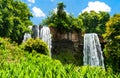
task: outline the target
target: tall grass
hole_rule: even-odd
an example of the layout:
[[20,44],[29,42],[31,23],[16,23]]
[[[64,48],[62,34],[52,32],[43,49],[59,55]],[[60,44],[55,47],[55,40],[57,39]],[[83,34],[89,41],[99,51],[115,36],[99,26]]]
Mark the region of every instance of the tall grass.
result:
[[34,54],[29,54],[25,57],[27,58],[21,58],[19,62],[15,63],[14,62],[10,63],[8,62],[0,63],[0,78],[119,78],[120,76],[120,75],[115,75],[111,72],[107,72],[103,69],[99,67],[93,67],[87,66],[77,67],[73,65],[67,65],[63,66],[60,62],[61,61],[56,60],[52,60],[52,59],[46,56],[40,54],[32,55]]
[[15,44],[10,44],[9,42],[5,42],[5,40],[0,39],[0,62],[0,78],[120,78],[120,74],[116,74],[116,75],[111,72],[112,71],[107,71],[101,68],[102,67],[97,67],[83,66],[81,67],[70,64],[68,65],[62,65],[62,63],[60,61],[51,59],[50,57],[41,54],[35,53],[30,53],[26,52],[20,48]]

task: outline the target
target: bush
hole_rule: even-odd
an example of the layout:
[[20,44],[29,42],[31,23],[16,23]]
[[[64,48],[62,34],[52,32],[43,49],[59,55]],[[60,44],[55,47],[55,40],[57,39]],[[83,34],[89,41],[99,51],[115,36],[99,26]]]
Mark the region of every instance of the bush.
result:
[[110,18],[110,19],[106,24],[106,33],[102,35],[106,38],[107,42],[107,45],[106,43],[104,51],[105,56],[106,60],[105,58],[105,62],[108,66],[112,67],[113,71],[116,72],[120,72],[120,30],[119,32],[120,28],[120,14],[115,14],[114,16]]
[[38,38],[34,39],[30,38],[32,39],[29,39],[24,43],[23,44],[24,49],[30,52],[34,51],[33,50],[39,53],[47,55],[50,55],[50,52],[49,52],[47,44],[40,39]]
[[5,61],[10,63],[13,62],[19,62],[19,59],[23,56],[25,55],[23,54],[27,53],[19,47],[18,46],[16,43],[11,41],[10,39],[6,38],[1,38],[0,36],[0,59],[1,63],[5,62]]
[[114,72],[120,72],[120,44],[117,42],[112,41],[109,45],[109,43],[107,43],[104,50],[105,58],[105,62],[107,67],[111,67],[112,68]]
[[57,54],[53,54],[52,58],[59,60],[63,63],[61,64],[76,64],[77,62],[77,61],[72,53],[67,51],[66,52],[62,51]]

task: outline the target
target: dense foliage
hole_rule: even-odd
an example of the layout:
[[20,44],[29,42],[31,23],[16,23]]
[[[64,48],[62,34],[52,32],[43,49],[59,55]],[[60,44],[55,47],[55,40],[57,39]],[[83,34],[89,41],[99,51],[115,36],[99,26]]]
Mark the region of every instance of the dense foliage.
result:
[[[93,11],[87,12],[82,13],[76,18],[73,16],[69,14],[64,10],[65,6],[63,3],[58,3],[57,7],[57,11],[55,13],[54,11],[44,20],[43,21],[43,25],[46,24],[44,25],[52,26],[58,29],[58,31],[67,33],[68,32],[76,31],[82,35],[81,31],[85,33],[98,33],[101,38],[103,33],[104,39],[101,40],[101,44],[103,41],[103,45],[102,47],[104,48],[104,52],[105,60],[106,67],[112,67],[113,71],[118,72],[120,72],[120,30],[120,14],[116,14],[110,18],[110,14],[106,12],[101,12],[103,11],[97,12]],[[59,50],[59,55],[57,55],[54,57],[62,61],[64,64],[66,59],[69,59],[66,63],[68,63],[72,61],[74,61],[74,56],[71,56],[71,54],[69,54],[68,55],[68,57],[64,57],[66,53],[65,52],[61,53]],[[104,43],[106,42],[107,43],[106,45]],[[69,55],[70,55],[71,59],[69,57]],[[59,58],[62,57],[63,55],[63,58]],[[106,41],[104,40],[105,38],[106,40]],[[105,47],[103,47],[104,45],[105,45]]]
[[102,11],[98,13],[94,11],[89,12],[91,13],[86,12],[82,13],[76,18],[74,17],[70,14],[66,13],[65,9],[64,11],[65,5],[62,3],[58,3],[57,10],[57,12],[54,11],[52,12],[51,13],[45,20],[43,20],[42,24],[45,25],[43,24],[50,26],[56,27],[58,30],[58,31],[62,32],[77,31],[77,32],[80,31],[87,33],[97,33],[101,35],[101,34],[105,33],[106,28],[105,27],[106,22],[108,21],[110,17],[109,13],[105,12],[102,12]]
[[[9,40],[11,39],[5,38],[4,39],[0,37],[0,59],[1,63],[0,61],[1,64],[5,62],[12,63],[10,62],[15,62],[13,63],[21,61],[18,59],[22,57],[26,54],[24,53],[28,53],[26,52],[20,48],[18,46],[16,43],[11,43],[13,44],[9,43],[13,41]],[[0,65],[0,67],[1,67],[1,66]]]
[[[76,64],[76,65],[79,63],[77,58],[77,60],[75,59],[74,55],[72,54],[71,51],[60,51],[57,54],[53,54],[52,58],[54,59],[60,60],[62,64]],[[63,57],[61,58],[61,57]],[[77,64],[76,63],[77,63]]]
[[30,52],[32,52],[34,50],[39,53],[47,55],[50,55],[47,44],[40,39],[38,38],[35,39],[31,38],[29,39],[25,42],[22,44],[24,49]]
[[97,33],[101,35],[101,34],[105,33],[106,28],[105,27],[106,22],[108,21],[110,17],[109,13],[105,12],[100,12],[98,13],[94,11],[90,11],[90,13],[86,12],[83,13],[78,16],[79,19],[82,19],[83,25],[85,28],[85,32],[88,33]]
[[[57,52],[52,53],[52,58],[55,59],[60,60],[60,62],[64,65],[68,64],[72,64],[78,66],[83,66],[83,55],[81,51],[80,50],[78,51],[73,50],[75,49],[66,48],[62,49],[64,48],[58,49],[56,47],[56,50]],[[61,57],[62,57],[62,58],[61,59]]]
[[57,9],[56,13],[55,11],[51,12],[49,16],[44,20],[43,19],[42,25],[46,25],[55,27],[57,30],[58,31],[61,33],[64,33],[72,31],[80,31],[82,27],[82,20],[79,19],[78,21],[76,17],[75,19],[71,14],[66,14],[68,13],[64,10],[65,6],[61,1],[60,3],[58,3]]
[[116,14],[112,17],[111,17],[109,21],[107,22],[106,27],[106,32],[103,36],[106,38],[107,42],[105,49],[105,51],[106,61],[107,65],[112,67],[114,71],[119,72],[120,72],[120,14]]
[[120,77],[119,73],[118,75],[114,75],[111,71],[106,71],[103,69],[99,67],[93,67],[87,66],[77,67],[73,65],[67,65],[63,66],[60,62],[61,61],[51,59],[50,57],[36,53],[30,53],[26,52],[15,44],[11,44],[7,39],[4,39],[0,38],[1,43],[0,46],[0,61],[1,59],[0,66],[0,77],[3,78],[102,78],[118,78]]
[[0,0],[0,36],[3,37],[8,37],[12,39],[12,40],[17,42],[20,43],[22,41],[24,33],[28,30],[28,26],[32,24],[31,20],[30,22],[30,17],[32,17],[32,14],[31,14],[29,9],[28,8],[26,4],[19,0]]
[[[20,46],[19,46],[15,43],[11,42],[15,41],[19,43],[21,42],[23,38],[23,34],[27,31],[29,31],[28,26],[32,24],[29,18],[33,16],[32,15],[26,4],[19,0],[0,0],[0,36],[4,38],[0,38],[0,78],[18,78],[16,77],[25,78],[76,78],[120,78],[120,74],[113,74],[112,70],[119,73],[120,71],[120,26],[120,14],[117,14],[110,18],[110,21],[109,18],[109,14],[105,12],[101,12],[97,13],[93,11],[89,12],[91,13],[85,12],[83,13],[78,16],[78,18],[75,18],[64,10],[65,6],[62,2],[58,3],[57,10],[56,12],[51,12],[50,16],[49,16],[43,21],[43,25],[53,26],[54,27],[61,33],[75,31],[80,32],[85,30],[86,33],[92,33],[94,32],[100,34],[106,33],[102,36],[106,37],[107,43],[104,49],[106,67],[110,67],[113,69],[105,68],[108,70],[105,70],[99,67],[93,67],[87,66],[79,67],[72,65],[62,65],[60,61],[51,59],[50,57],[46,56],[45,55],[49,55],[48,47],[47,46],[42,40],[38,39],[30,39],[24,43]],[[76,61],[74,56],[68,52],[66,52],[66,56],[65,57],[65,53],[60,53],[60,55],[54,57],[59,59],[68,64],[73,63],[72,61]],[[105,29],[105,25],[106,23],[106,27]],[[68,60],[70,61],[65,61]]]

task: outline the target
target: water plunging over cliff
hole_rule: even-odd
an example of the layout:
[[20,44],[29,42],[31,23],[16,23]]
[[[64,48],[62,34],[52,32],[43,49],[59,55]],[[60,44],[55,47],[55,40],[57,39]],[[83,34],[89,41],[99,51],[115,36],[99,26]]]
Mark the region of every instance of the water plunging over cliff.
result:
[[39,38],[43,40],[48,46],[48,48],[50,52],[50,57],[51,55],[51,45],[52,47],[51,42],[51,36],[49,27],[45,26],[41,26],[33,25],[35,26],[30,26],[28,27],[32,30],[32,34],[26,33],[25,32],[23,41],[24,42],[29,38]]
[[39,30],[40,32],[39,27],[40,26],[34,25],[32,27],[32,36],[31,34],[32,38],[39,38]]
[[23,42],[24,42],[28,39],[31,38],[31,34],[27,33],[25,33],[24,36]]
[[103,54],[101,48],[101,47],[98,36],[96,35],[98,34],[92,33],[88,34],[85,34],[84,39],[84,47],[83,52],[84,56],[83,59],[84,65],[97,66],[102,66],[104,69],[104,63]]
[[43,26],[40,31],[40,33],[39,37],[47,44],[50,51],[50,57],[51,55],[51,45],[52,47],[51,42],[51,36],[49,27]]
[[[25,33],[24,36],[23,41],[24,43],[27,39],[31,38],[31,34],[29,33]],[[27,27],[31,30],[32,30],[32,26]]]

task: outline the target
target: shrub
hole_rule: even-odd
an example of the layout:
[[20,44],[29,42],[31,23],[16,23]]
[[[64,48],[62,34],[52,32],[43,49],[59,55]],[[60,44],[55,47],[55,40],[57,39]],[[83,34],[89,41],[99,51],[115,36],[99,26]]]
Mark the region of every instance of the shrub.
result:
[[52,58],[55,59],[59,60],[63,63],[62,64],[66,65],[64,64],[73,64],[77,66],[82,66],[83,64],[83,57],[82,52],[78,51],[73,50],[75,49],[67,48],[59,48],[59,50],[57,46],[57,49],[55,46],[55,49],[52,53]]
[[104,34],[103,35],[107,41],[107,45],[106,43],[104,51],[105,56],[106,60],[105,58],[105,63],[109,66],[111,66],[114,72],[120,72],[120,30],[119,32],[120,28],[120,14],[115,14],[114,16],[110,18],[110,19],[106,24],[106,33]]
[[28,39],[24,44],[23,42],[24,49],[30,52],[32,52],[34,50],[39,53],[47,55],[50,55],[47,44],[40,39],[38,38],[34,39],[30,38],[32,39]]
[[22,55],[23,57],[26,52],[20,48],[18,46],[16,43],[11,41],[10,39],[6,38],[1,38],[0,36],[0,59],[1,63],[6,61],[7,62],[11,63],[12,62],[18,62]]
[[75,64],[77,62],[74,56],[71,52],[66,51],[66,52],[61,51],[61,52],[58,53],[60,54],[54,54],[52,57],[55,59],[59,60],[64,64]]

